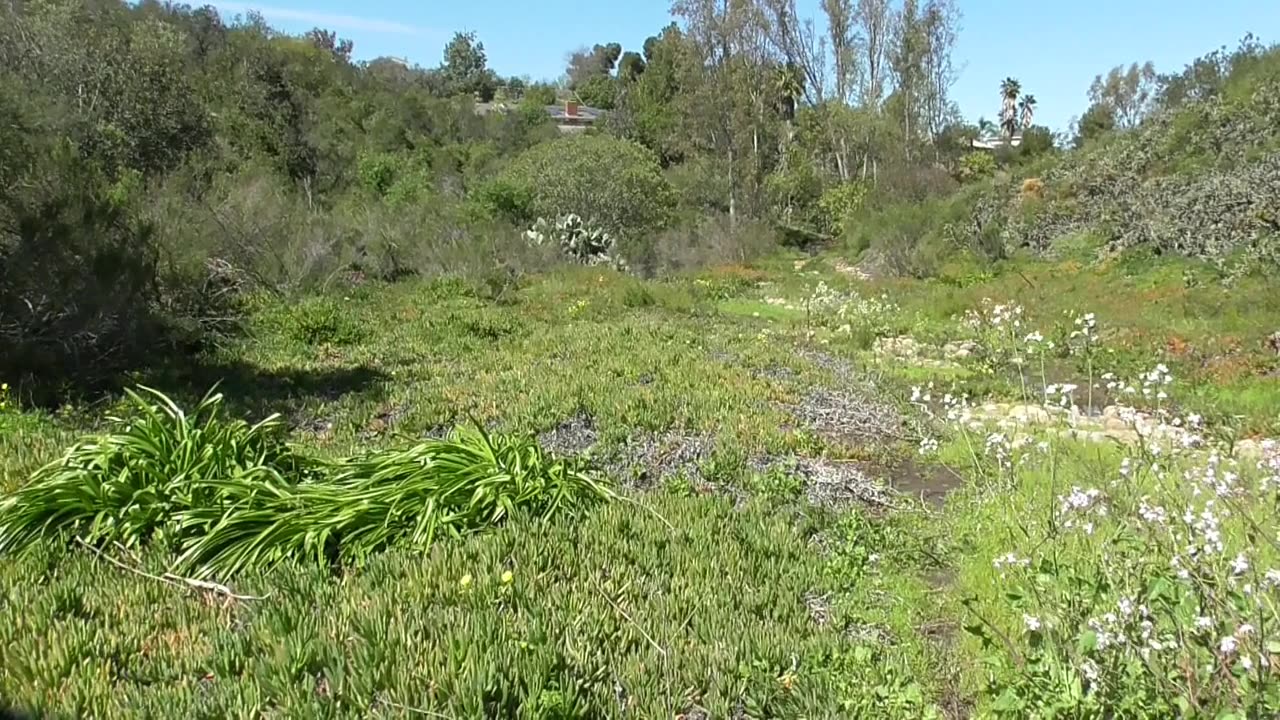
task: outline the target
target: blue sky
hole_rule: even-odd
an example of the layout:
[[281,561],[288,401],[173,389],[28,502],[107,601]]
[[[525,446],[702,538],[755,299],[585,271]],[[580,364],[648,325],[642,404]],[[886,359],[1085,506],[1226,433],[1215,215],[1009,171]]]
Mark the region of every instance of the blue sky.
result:
[[[1094,76],[1117,64],[1152,60],[1161,72],[1180,70],[1189,60],[1224,45],[1232,47],[1250,30],[1264,41],[1275,42],[1280,24],[1280,1],[1268,0],[1072,0],[1061,4],[1027,0],[957,0],[965,17],[954,57],[962,73],[952,93],[967,119],[994,118],[999,108],[998,85],[1005,76],[1015,76],[1038,101],[1037,121],[1060,131],[1085,109],[1087,89]],[[583,45],[615,41],[632,50],[671,20],[668,0],[463,0],[366,0],[359,2],[278,0],[237,2],[211,1],[229,15],[257,8],[274,27],[298,33],[320,25],[354,41],[358,60],[391,54],[425,66],[439,65],[442,49],[455,30],[473,30],[485,44],[491,68],[503,75],[528,75],[535,79],[553,79],[562,74],[567,53]],[[819,0],[799,0],[802,11],[819,18]]]

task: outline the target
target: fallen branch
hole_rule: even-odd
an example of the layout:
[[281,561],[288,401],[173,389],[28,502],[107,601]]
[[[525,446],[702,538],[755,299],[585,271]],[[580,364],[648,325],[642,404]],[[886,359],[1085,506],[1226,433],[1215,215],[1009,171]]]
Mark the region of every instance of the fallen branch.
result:
[[597,592],[620,614],[639,631],[648,642],[665,658],[667,654],[666,650],[662,647],[635,621],[612,599],[602,590],[598,587],[596,587]]
[[235,593],[227,586],[212,582],[183,577],[172,573],[167,572],[162,576],[151,574],[124,563],[108,555],[98,548],[77,536],[75,541],[89,549],[112,565],[146,578],[178,587],[185,587],[213,593],[237,600],[253,601],[266,599],[270,595],[262,596],[243,595]]

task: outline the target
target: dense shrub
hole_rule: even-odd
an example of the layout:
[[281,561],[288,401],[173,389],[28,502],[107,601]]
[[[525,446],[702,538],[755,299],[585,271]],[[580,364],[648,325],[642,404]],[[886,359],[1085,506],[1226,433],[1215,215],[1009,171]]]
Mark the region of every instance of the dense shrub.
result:
[[967,182],[984,178],[991,177],[997,169],[997,164],[993,155],[989,152],[979,150],[970,152],[961,158],[957,172],[957,179],[963,182]]
[[657,162],[643,147],[627,141],[599,135],[575,135],[533,147],[522,154],[500,175],[503,202],[519,208],[522,198],[529,198],[528,211],[534,217],[553,217],[576,214],[627,241],[663,227],[669,220],[675,204],[670,184],[663,178]]
[[647,274],[663,274],[733,264],[746,264],[778,251],[780,240],[776,231],[766,222],[740,220],[734,224],[724,215],[712,215],[694,223],[685,223],[657,234],[647,241],[633,246],[633,253],[626,258],[630,266]]
[[848,230],[846,223],[857,212],[862,208],[867,194],[867,185],[859,182],[846,182],[827,189],[821,196],[818,202],[827,229],[833,233],[842,234]]
[[28,173],[11,175],[0,193],[0,374],[9,378],[40,377],[59,380],[102,378],[114,369],[138,359],[145,348],[152,352],[163,327],[155,315],[158,286],[158,254],[152,226],[130,217],[126,210],[105,196],[102,178],[67,147],[58,147],[31,165]]

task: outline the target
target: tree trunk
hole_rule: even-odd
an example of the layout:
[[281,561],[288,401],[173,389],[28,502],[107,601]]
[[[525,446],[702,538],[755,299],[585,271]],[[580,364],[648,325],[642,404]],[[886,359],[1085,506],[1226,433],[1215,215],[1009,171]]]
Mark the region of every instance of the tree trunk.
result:
[[736,228],[736,186],[735,155],[732,140],[731,138],[728,147],[729,199],[729,214],[731,230]]

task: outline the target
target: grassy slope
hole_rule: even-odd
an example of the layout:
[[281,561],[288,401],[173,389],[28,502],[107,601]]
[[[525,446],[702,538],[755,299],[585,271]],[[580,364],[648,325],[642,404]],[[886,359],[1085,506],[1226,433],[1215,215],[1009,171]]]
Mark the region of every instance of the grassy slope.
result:
[[[869,711],[911,718],[984,702],[976,647],[956,639],[961,592],[998,597],[988,559],[1013,542],[1005,521],[1045,501],[1034,484],[997,507],[957,494],[942,512],[909,505],[901,511],[832,513],[805,504],[794,483],[751,477],[744,469],[746,457],[789,454],[878,459],[883,467],[912,450],[888,440],[865,446],[799,428],[786,409],[817,387],[842,387],[840,357],[892,398],[928,377],[998,393],[1013,393],[1011,382],[973,367],[941,371],[870,362],[867,334],[833,332],[836,325],[764,300],[782,296],[798,308],[819,279],[841,288],[854,284],[819,262],[797,272],[789,259],[759,270],[730,269],[691,279],[651,284],[595,271],[568,272],[536,281],[502,305],[442,284],[361,288],[347,296],[284,307],[265,303],[255,314],[255,337],[194,371],[143,378],[166,389],[224,378],[224,391],[248,415],[280,410],[297,425],[296,440],[336,454],[358,446],[393,444],[472,417],[510,431],[542,432],[576,416],[590,416],[605,451],[645,432],[715,438],[700,475],[732,493],[706,496],[697,483],[673,481],[639,498],[654,514],[628,504],[606,507],[578,525],[514,526],[440,547],[427,558],[390,553],[365,569],[334,578],[290,570],[233,579],[238,592],[272,593],[265,602],[208,602],[106,565],[83,552],[47,547],[27,558],[0,558],[0,626],[8,656],[0,671],[0,698],[42,710],[115,714],[125,708],[158,715],[351,717],[412,715],[400,705],[465,717],[486,713],[517,717],[621,716],[656,717],[703,707],[719,718],[742,706],[751,717],[848,717]],[[1146,369],[1156,356],[1169,357],[1189,382],[1191,406],[1245,415],[1252,430],[1276,429],[1275,359],[1261,344],[1280,312],[1261,281],[1225,292],[1211,284],[1188,289],[1178,265],[1088,268],[1025,263],[996,275],[950,283],[889,281],[872,285],[900,305],[882,330],[941,340],[955,327],[952,316],[985,297],[1022,302],[1038,323],[1065,321],[1063,311],[1097,312],[1124,364]],[[10,487],[108,408],[94,407],[56,415],[0,414],[0,466]],[[162,558],[141,558],[153,570],[163,569]]]

